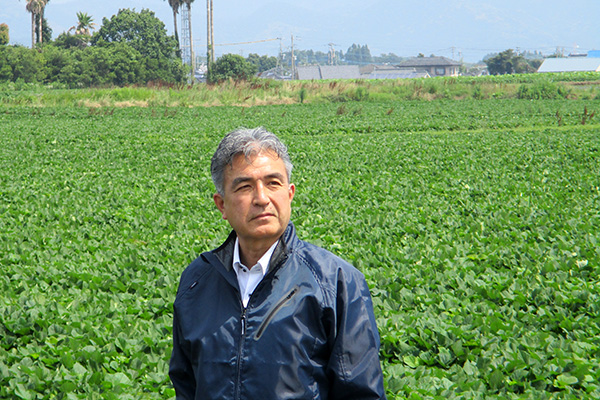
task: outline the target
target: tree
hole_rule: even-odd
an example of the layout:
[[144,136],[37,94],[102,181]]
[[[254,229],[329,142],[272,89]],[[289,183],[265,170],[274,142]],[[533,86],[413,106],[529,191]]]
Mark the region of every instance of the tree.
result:
[[38,43],[43,43],[44,39],[51,40],[51,31],[48,26],[47,21],[44,16],[46,6],[49,0],[40,0],[40,11],[38,17],[37,26],[38,32],[37,30],[37,35]]
[[270,57],[266,55],[260,56],[254,53],[250,53],[246,59],[246,61],[256,66],[258,72],[263,72],[271,69],[277,67],[277,58],[273,56]]
[[488,72],[492,75],[512,74],[519,73],[531,73],[536,71],[539,64],[537,60],[527,60],[521,55],[515,53],[513,49],[508,49],[494,56],[492,56],[484,60],[488,68]]
[[367,64],[373,61],[370,51],[367,45],[359,46],[361,45],[352,44],[352,46],[348,48],[348,51],[346,52],[345,59],[346,62],[352,64]]
[[538,58],[540,59],[528,59],[527,61],[532,68],[536,71],[537,71],[543,62],[544,61],[543,58]]
[[12,50],[10,46],[0,46],[0,81],[12,81],[12,68],[10,63],[8,59],[8,55]]
[[27,11],[31,13],[31,21],[32,43],[32,48],[34,48],[36,43],[36,22],[41,12],[42,8],[43,0],[27,0],[26,7]]
[[485,61],[488,68],[488,72],[492,75],[512,74],[514,71],[513,59],[515,56],[513,49],[508,49],[500,53],[495,56],[489,58]]
[[47,19],[44,17],[42,17],[41,32],[41,39],[40,36],[40,26],[36,24],[37,28],[37,32],[36,36],[39,43],[48,43],[52,41],[52,30],[49,26]]
[[89,37],[81,35],[74,35],[67,32],[63,32],[54,40],[53,44],[57,47],[66,49],[73,48],[84,48],[88,45],[89,41]]
[[[67,48],[78,47],[82,48],[87,46],[91,38],[91,31],[95,29],[96,25],[93,21],[92,17],[86,13],[82,12],[77,12],[78,23],[71,27],[67,32],[62,34],[55,40],[55,44],[60,47]],[[74,31],[74,35],[70,34]]]
[[177,15],[179,11],[179,9],[183,4],[183,0],[167,0],[173,12],[174,32],[174,36],[177,43],[177,56],[180,57],[180,44],[178,32],[177,19]]
[[[80,48],[84,48],[89,44],[92,33],[91,31],[95,29],[96,25],[93,21],[93,18],[86,13],[82,12],[77,12],[77,16],[78,20],[77,24],[68,29],[68,31],[60,34],[54,41],[54,45],[58,47],[67,49],[76,47]],[[74,35],[70,33],[74,31]]]
[[217,60],[208,72],[207,81],[210,83],[216,83],[231,79],[238,81],[246,80],[256,74],[257,70],[257,66],[246,61],[242,56],[234,54],[227,54],[217,59]]
[[[22,46],[4,46],[0,48],[0,76],[8,80],[15,81],[21,79],[25,82],[42,82],[45,78],[45,61],[42,53]],[[5,62],[7,64],[1,64]]]
[[[46,82],[60,82],[73,88],[82,87],[139,84],[145,82],[147,77],[144,58],[141,54],[126,43],[114,43],[108,46],[96,46],[63,48],[50,45],[44,47],[42,52],[34,52],[42,55],[45,59],[45,70]],[[75,38],[78,35],[67,35]]]
[[383,53],[379,56],[373,57],[374,62],[382,64],[397,64],[403,61],[403,58],[396,55],[396,54],[392,53],[386,54],[387,53]]
[[353,43],[348,49],[345,56],[345,61],[352,64],[357,63],[360,57],[359,54],[359,46]]
[[123,42],[127,43],[137,50],[143,55],[157,59],[166,58],[171,58],[174,54],[176,50],[176,45],[174,37],[167,35],[164,23],[155,16],[154,12],[147,9],[143,9],[138,13],[129,9],[121,9],[117,14],[112,16],[110,20],[106,18],[103,19],[101,28],[92,36],[91,45],[99,45],[106,43]]
[[183,80],[183,70],[181,64],[181,60],[177,55],[178,48],[174,36],[168,36],[163,22],[155,16],[154,12],[144,8],[138,13],[129,9],[122,9],[110,19],[103,18],[102,26],[92,37],[91,42],[92,46],[106,46],[118,43],[126,43],[142,55],[147,73],[146,78],[150,81],[164,81],[168,82],[179,81]]
[[36,43],[42,43],[45,37],[47,41],[51,40],[51,30],[48,26],[47,22],[44,17],[44,11],[49,0],[27,0],[26,10],[31,13],[32,35],[32,48],[34,48]]
[[3,23],[1,24],[0,25],[0,45],[7,45],[9,42],[9,28],[7,24]]
[[82,12],[77,12],[78,23],[74,26],[69,29],[69,32],[74,31],[76,35],[83,35],[91,37],[91,30],[95,29],[96,25],[93,21],[93,18],[86,13]]

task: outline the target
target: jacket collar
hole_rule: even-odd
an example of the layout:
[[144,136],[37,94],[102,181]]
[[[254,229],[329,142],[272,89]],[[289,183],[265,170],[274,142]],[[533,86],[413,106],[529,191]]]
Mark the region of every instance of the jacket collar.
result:
[[[272,270],[280,264],[294,248],[297,240],[295,227],[291,221],[290,221],[284,232],[279,240],[279,242],[273,253],[269,266],[269,271]],[[223,265],[228,272],[232,270],[234,247],[236,236],[235,230],[231,232],[224,243],[216,249],[213,252]]]

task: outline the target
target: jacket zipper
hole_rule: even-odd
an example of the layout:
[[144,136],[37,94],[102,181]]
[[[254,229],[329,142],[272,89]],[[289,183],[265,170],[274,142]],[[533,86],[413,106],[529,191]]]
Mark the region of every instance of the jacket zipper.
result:
[[290,301],[298,291],[300,287],[295,286],[281,299],[278,302],[269,313],[263,321],[257,330],[254,339],[259,340],[268,325],[274,317],[279,310],[286,305],[286,303]]
[[[234,398],[238,400],[241,396],[241,362],[243,347],[247,329],[247,307],[244,306],[240,297],[240,303],[242,306],[242,313],[240,319],[241,333],[237,356],[236,365],[237,369]],[[272,319],[274,313],[284,305],[297,291],[299,287],[295,286],[288,294],[288,295],[281,300],[279,302],[271,312],[265,321],[261,325],[259,328],[256,339],[259,337],[258,333],[262,334],[262,331],[266,328],[265,323]],[[255,292],[264,284],[265,280],[264,277],[255,290]],[[279,266],[283,264],[287,258],[286,256],[278,265]],[[252,293],[249,297],[252,298]],[[265,278],[270,274],[268,273]],[[248,304],[250,304],[250,299]],[[277,268],[272,269],[276,270]]]
[[241,316],[241,333],[242,337],[245,336],[246,332],[246,308],[244,308],[244,309]]
[[246,314],[247,308],[242,305],[243,310],[241,316],[240,320],[241,326],[241,333],[240,340],[238,348],[236,364],[237,370],[236,376],[235,399],[239,399],[241,390],[241,362],[243,346],[246,333],[246,325],[247,319]]

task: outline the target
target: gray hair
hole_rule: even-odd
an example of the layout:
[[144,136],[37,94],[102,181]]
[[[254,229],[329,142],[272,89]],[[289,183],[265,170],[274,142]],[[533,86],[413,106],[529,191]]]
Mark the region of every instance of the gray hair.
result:
[[284,163],[288,180],[291,181],[291,175],[293,166],[290,159],[287,148],[279,139],[277,136],[262,127],[252,129],[247,129],[243,128],[235,130],[227,134],[219,144],[211,160],[211,175],[217,191],[220,195],[224,195],[224,175],[225,167],[232,165],[234,157],[239,154],[243,154],[247,159],[253,155],[257,154],[264,150],[269,150],[274,152]]

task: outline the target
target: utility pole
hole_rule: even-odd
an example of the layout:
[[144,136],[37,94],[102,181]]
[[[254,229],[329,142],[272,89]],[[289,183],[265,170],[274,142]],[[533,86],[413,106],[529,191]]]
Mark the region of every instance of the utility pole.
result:
[[213,0],[207,0],[207,58],[206,65],[207,69],[206,74],[207,72],[207,78],[212,68],[212,64],[214,64],[214,46],[213,23]]
[[283,62],[283,54],[282,43],[281,38],[277,38],[279,39],[279,48],[280,46],[279,52],[279,56],[277,62],[277,73],[281,76],[283,76],[282,66]]
[[291,38],[291,61],[292,75],[291,79],[294,80],[295,80],[295,65],[294,46],[294,38],[292,33]]
[[210,33],[211,53],[211,63],[215,63],[214,52],[214,35],[213,14],[213,0],[210,0]]
[[211,66],[211,61],[212,49],[213,45],[211,41],[212,19],[212,4],[211,0],[207,0],[206,5],[207,3],[207,72],[210,70]]
[[334,65],[337,63],[336,60],[336,55],[334,46],[337,46],[333,43],[329,43],[329,54],[328,61],[329,65]]

